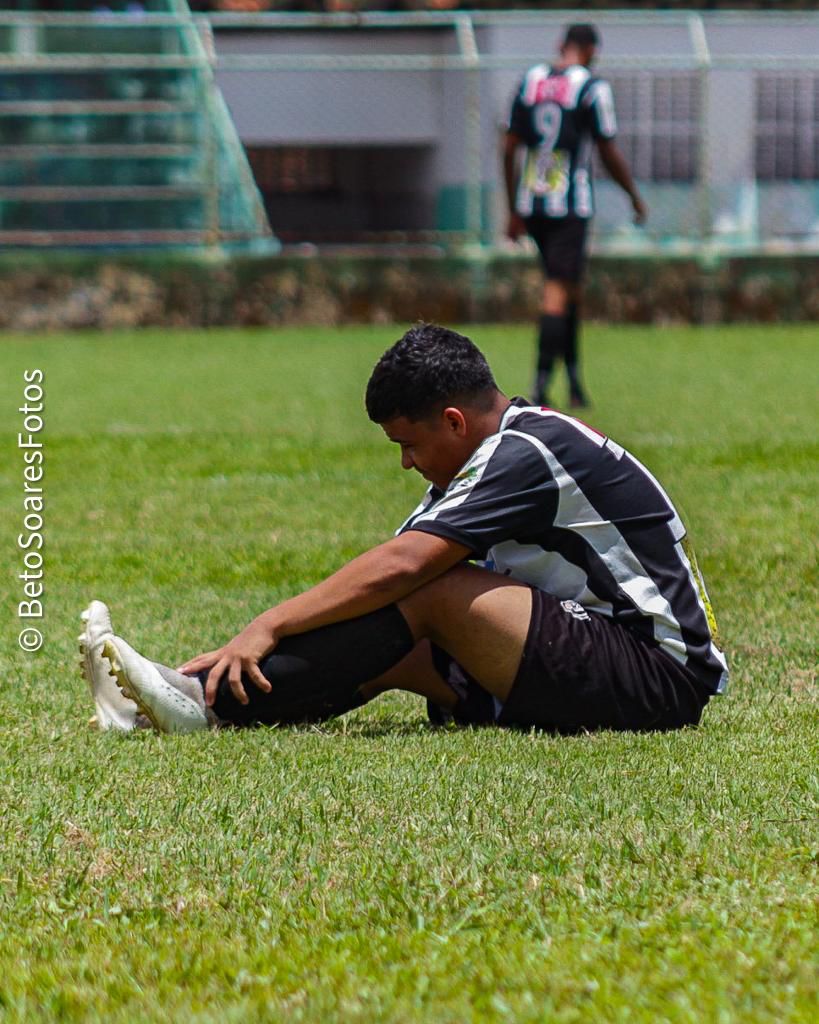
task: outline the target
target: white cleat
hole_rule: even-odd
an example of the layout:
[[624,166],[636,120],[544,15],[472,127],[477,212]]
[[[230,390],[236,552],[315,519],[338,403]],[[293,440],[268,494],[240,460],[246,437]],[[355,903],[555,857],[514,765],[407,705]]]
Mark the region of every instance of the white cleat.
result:
[[131,731],[137,727],[136,721],[138,710],[136,703],[121,692],[107,662],[102,658],[102,648],[105,641],[113,636],[109,611],[106,605],[99,601],[93,601],[81,615],[86,627],[78,639],[80,652],[83,657],[79,665],[89,685],[96,708],[95,724],[102,730]]
[[163,733],[188,733],[209,728],[208,716],[199,704],[166,681],[152,662],[142,656],[120,637],[110,635],[102,642],[102,657],[109,665],[119,688],[151,722],[156,730]]

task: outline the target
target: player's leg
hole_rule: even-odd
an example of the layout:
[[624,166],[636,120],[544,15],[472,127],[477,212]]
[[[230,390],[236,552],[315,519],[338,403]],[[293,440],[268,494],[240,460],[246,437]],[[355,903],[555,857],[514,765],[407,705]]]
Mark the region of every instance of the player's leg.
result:
[[531,217],[526,220],[527,232],[537,246],[545,279],[538,325],[536,369],[531,398],[534,405],[550,405],[549,389],[556,359],[562,358],[566,343],[566,299],[561,306],[559,291],[560,287],[552,271],[552,251],[556,221],[543,217]]
[[548,404],[548,392],[555,363],[560,357],[564,360],[569,380],[570,403],[574,408],[588,403],[580,379],[578,349],[580,282],[584,270],[587,221],[576,217],[560,218],[530,218],[526,228],[538,246],[545,276],[538,340],[538,354],[536,375],[532,397],[534,404]]
[[567,318],[568,325],[565,354],[565,364],[569,385],[570,407],[579,408],[589,405],[580,377],[579,357],[580,298],[579,294],[569,303]]
[[[516,677],[528,630],[532,599],[529,587],[500,575],[472,567],[457,567],[407,597],[397,605],[418,641],[412,652],[386,674],[363,685],[360,692],[367,700],[390,689],[401,689],[424,696],[437,709],[450,712],[466,702],[472,712],[479,708],[481,721],[491,719],[492,695],[503,701]],[[479,686],[483,693],[477,693],[464,677],[453,679],[450,664],[454,660]],[[473,714],[467,720],[476,720]]]
[[[508,693],[517,672],[526,636],[531,600],[529,588],[496,574],[464,566],[453,570],[422,588],[398,605],[416,635],[429,634],[399,664],[379,678],[364,684],[360,691],[366,701],[390,689],[401,689],[426,697],[429,718],[435,725],[454,720],[463,724],[494,724],[501,701],[494,696]],[[457,651],[459,661],[451,655]]]
[[404,617],[394,604],[364,616],[284,639],[259,665],[272,685],[271,693],[263,693],[248,680],[243,680],[250,703],[242,705],[233,695],[226,679],[222,681],[212,711],[204,706],[203,691],[208,672],[188,678],[168,667],[149,660],[113,631],[107,606],[96,600],[83,615],[85,628],[79,639],[83,659],[81,666],[90,686],[101,727],[128,731],[136,727],[137,713],[147,716],[159,732],[190,732],[216,723],[246,725],[318,721],[344,713],[366,702],[359,689],[363,682],[380,677],[412,651],[416,642]]
[[223,720],[239,725],[321,720],[357,707],[386,689],[401,688],[424,696],[439,706],[448,707],[453,701],[432,661],[428,640],[461,662],[486,690],[502,699],[514,680],[527,632],[531,599],[528,587],[497,574],[476,568],[458,567],[422,587],[401,602],[360,617],[284,638],[273,652],[260,662],[260,669],[273,687],[269,694],[244,681],[249,704],[240,705],[223,679],[212,710]]
[[565,327],[563,355],[568,379],[570,406],[576,408],[587,405],[588,401],[581,381],[579,351],[579,339],[581,315],[581,282],[585,267],[585,251],[587,228],[587,220],[580,218],[568,218],[554,234],[552,253],[555,268],[559,268],[565,295],[563,300],[565,304]]
[[435,668],[459,694],[454,710],[455,720],[575,732],[599,729],[632,730],[667,730],[697,723],[709,698],[700,683],[686,667],[632,630],[586,610],[575,601],[563,601],[505,577],[463,565],[439,577],[398,603],[416,638],[423,636],[450,659],[435,659]]
[[417,641],[426,639],[452,657],[488,692],[502,701],[506,699],[518,672],[531,617],[532,594],[529,586],[496,573],[470,566],[458,566],[426,584],[399,602],[398,606]]
[[473,568],[461,567],[428,584],[399,604],[415,635],[426,634],[433,642],[433,650],[452,657],[435,660],[435,668],[459,696],[453,712],[456,721],[544,729],[570,733],[603,729],[644,731],[676,729],[697,723],[710,696],[687,668],[634,631],[588,611],[575,601],[562,601],[537,590]]
[[555,361],[564,358],[570,338],[569,304],[570,296],[567,282],[558,278],[548,277],[543,284],[542,311],[539,324],[537,368],[532,400],[535,405],[550,405],[549,391]]
[[[260,661],[259,668],[271,685],[270,693],[261,692],[249,679],[242,677],[248,703],[242,705],[232,693],[226,677],[220,682],[213,708],[220,719],[233,725],[278,724],[321,721],[359,707],[374,695],[360,692],[364,683],[383,677],[413,651],[416,641],[406,620],[395,604],[365,615],[283,638],[272,652]],[[198,675],[203,687],[207,678],[206,670]]]
[[397,664],[381,676],[366,683],[359,689],[365,702],[383,693],[395,689],[407,691],[424,697],[437,706],[450,710],[455,706],[457,699],[455,692],[445,682],[434,662],[432,647],[429,641],[423,640]]
[[[273,689],[265,694],[245,679],[249,704],[239,704],[223,679],[212,710],[220,720],[237,726],[323,720],[361,705],[373,694],[361,691],[362,684],[376,680],[375,690],[400,686],[422,694],[435,703],[446,707],[450,697],[424,655],[404,661],[420,641],[430,639],[461,660],[489,692],[502,696],[511,687],[525,638],[530,600],[528,588],[483,570],[458,568],[422,588],[399,607],[394,604],[357,618],[286,638],[259,665]],[[100,627],[85,633],[82,645],[97,652],[99,667],[88,674],[95,697],[112,675],[120,688],[161,731],[191,731],[208,725],[199,701],[194,699],[168,674],[173,672],[146,659],[112,631],[106,607],[97,602],[93,604],[104,611]],[[198,677],[203,686],[206,675]]]

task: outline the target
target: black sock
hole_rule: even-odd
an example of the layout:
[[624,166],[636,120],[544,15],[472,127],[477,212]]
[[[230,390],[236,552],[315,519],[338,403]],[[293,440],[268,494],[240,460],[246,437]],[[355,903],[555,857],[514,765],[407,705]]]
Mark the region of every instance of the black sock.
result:
[[536,404],[543,402],[547,396],[547,392],[555,359],[564,354],[566,344],[565,340],[568,328],[567,317],[544,314],[540,318],[539,329],[537,371],[533,399]]
[[[393,604],[363,616],[282,639],[274,651],[260,662],[260,669],[273,686],[270,693],[263,693],[244,675],[243,684],[250,703],[242,706],[233,695],[226,677],[221,680],[213,710],[220,719],[236,725],[279,724],[320,721],[343,713],[365,702],[358,691],[362,684],[383,674],[413,649],[415,641],[407,623],[397,606]],[[198,675],[204,686],[207,671]]]
[[569,380],[570,392],[574,397],[583,397],[583,391],[580,380],[579,373],[578,339],[579,331],[579,316],[577,303],[573,303],[568,307],[567,316],[567,330],[565,340],[564,356],[567,374]]
[[565,340],[564,355],[566,366],[576,365],[578,360],[578,350],[577,346],[578,342],[579,320],[577,303],[572,303],[568,306],[566,318],[567,326]]

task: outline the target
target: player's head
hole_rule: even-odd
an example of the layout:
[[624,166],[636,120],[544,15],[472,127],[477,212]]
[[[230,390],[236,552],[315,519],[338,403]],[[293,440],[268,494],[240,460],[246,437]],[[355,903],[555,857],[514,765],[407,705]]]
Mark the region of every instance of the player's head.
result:
[[437,486],[444,488],[484,437],[498,427],[492,424],[492,412],[503,399],[485,357],[471,340],[449,329],[432,324],[418,324],[405,333],[378,361],[368,382],[365,401],[369,418],[381,425],[389,438],[401,447],[402,467],[415,470]]
[[450,329],[433,324],[421,323],[411,328],[379,359],[368,382],[365,401],[369,419],[381,424],[400,415],[414,422],[426,419],[452,404],[483,409],[491,408],[498,391],[492,372],[484,356],[470,339]]
[[577,23],[568,26],[565,32],[561,46],[561,54],[565,56],[573,55],[577,63],[587,66],[591,64],[595,56],[596,50],[600,44],[600,37],[595,27],[588,23]]

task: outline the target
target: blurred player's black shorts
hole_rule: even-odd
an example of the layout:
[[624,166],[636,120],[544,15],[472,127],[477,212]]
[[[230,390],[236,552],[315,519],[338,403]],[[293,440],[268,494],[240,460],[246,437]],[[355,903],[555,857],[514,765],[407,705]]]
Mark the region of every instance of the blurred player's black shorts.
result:
[[[433,659],[437,670],[460,698],[451,716],[456,723],[542,729],[567,734],[604,729],[624,731],[664,731],[697,724],[710,695],[693,673],[651,641],[603,616],[586,610],[575,601],[561,601],[534,588],[532,615],[520,667],[507,700],[502,706],[445,652],[433,644]],[[442,724],[449,716],[435,706],[428,708],[431,721]]]
[[525,218],[526,231],[538,247],[545,274],[548,278],[578,283],[581,279],[585,268],[585,244],[588,225],[588,219],[574,216],[551,218],[540,216]]

